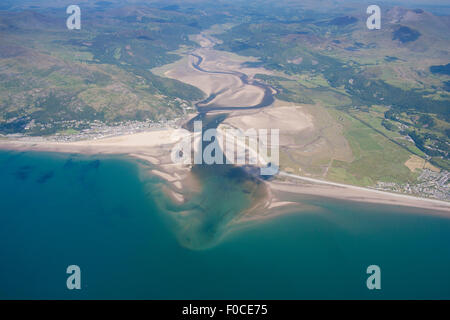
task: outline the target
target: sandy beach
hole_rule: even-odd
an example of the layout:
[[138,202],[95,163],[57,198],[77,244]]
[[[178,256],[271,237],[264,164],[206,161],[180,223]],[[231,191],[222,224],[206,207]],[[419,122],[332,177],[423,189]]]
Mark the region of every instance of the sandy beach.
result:
[[276,180],[269,182],[270,188],[275,191],[280,191],[289,193],[318,196],[350,201],[398,206],[405,206],[425,209],[430,210],[436,210],[437,213],[450,218],[450,203],[443,201],[431,199],[415,197],[410,195],[390,193],[373,189],[331,182],[288,174],[280,171],[280,176],[287,177],[289,180]]
[[[184,136],[189,133],[183,129],[164,129],[105,138],[72,142],[59,142],[40,140],[35,141],[31,139],[22,139],[16,140],[6,139],[0,140],[0,149],[41,151],[58,152],[66,153],[67,152],[76,152],[86,154],[128,154],[142,158],[142,154],[151,154],[153,150],[166,147],[173,145],[177,142]],[[150,156],[144,159],[152,162],[158,159]]]
[[[190,170],[182,165],[173,163],[170,156],[172,147],[190,132],[183,129],[169,129],[164,129],[100,139],[72,142],[34,141],[32,139],[12,140],[4,139],[0,141],[0,149],[5,150],[68,153],[75,153],[93,155],[123,155],[140,160],[152,166],[148,173],[158,177],[167,182],[170,187],[168,195],[172,197],[175,202],[180,203],[184,202],[184,197],[181,191],[183,188],[181,181]],[[159,169],[152,169],[155,167]]]
[[[184,202],[183,189],[188,187],[187,183],[190,167],[171,163],[170,152],[173,145],[187,133],[182,129],[168,129],[88,141],[82,141],[69,143],[40,141],[40,142],[14,140],[0,140],[0,149],[7,150],[56,152],[67,153],[96,154],[125,155],[135,158],[150,164],[155,167],[148,172],[166,181],[171,186],[171,196],[179,203]],[[319,196],[351,201],[413,207],[433,210],[442,215],[450,217],[450,203],[431,199],[420,198],[407,195],[389,193],[371,189],[308,178],[280,172],[279,176],[284,179],[275,179],[266,183],[270,190],[278,192]],[[290,207],[297,205],[290,202],[274,199],[272,193],[261,208],[265,210],[279,209],[286,206]]]

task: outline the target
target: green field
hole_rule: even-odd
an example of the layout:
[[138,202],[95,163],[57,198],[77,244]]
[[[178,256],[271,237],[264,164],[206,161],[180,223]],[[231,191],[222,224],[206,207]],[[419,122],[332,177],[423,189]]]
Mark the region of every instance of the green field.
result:
[[344,126],[344,135],[349,142],[354,156],[354,161],[348,162],[334,160],[327,176],[330,180],[364,186],[373,186],[379,181],[385,182],[406,183],[415,181],[418,175],[410,171],[404,164],[410,157],[411,153],[395,144],[390,140],[375,131],[363,123],[344,113],[338,113]]

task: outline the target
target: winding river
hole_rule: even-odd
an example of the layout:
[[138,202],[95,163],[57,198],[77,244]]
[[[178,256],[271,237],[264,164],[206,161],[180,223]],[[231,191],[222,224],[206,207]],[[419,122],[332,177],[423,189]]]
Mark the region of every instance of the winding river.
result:
[[256,109],[263,108],[271,105],[274,101],[274,97],[273,90],[278,93],[275,89],[268,85],[254,80],[250,80],[246,74],[240,72],[234,71],[211,71],[203,69],[201,66],[203,59],[202,57],[194,53],[190,54],[198,60],[192,64],[193,68],[199,71],[204,73],[215,74],[220,74],[231,75],[239,77],[242,82],[246,85],[250,85],[258,87],[264,89],[264,96],[261,102],[255,105],[251,106],[240,107],[232,106],[222,106],[214,105],[206,107],[200,106],[208,103],[222,93],[220,92],[212,94],[205,99],[201,101],[196,103],[197,110],[201,113],[205,113],[210,111],[227,110],[235,110]]

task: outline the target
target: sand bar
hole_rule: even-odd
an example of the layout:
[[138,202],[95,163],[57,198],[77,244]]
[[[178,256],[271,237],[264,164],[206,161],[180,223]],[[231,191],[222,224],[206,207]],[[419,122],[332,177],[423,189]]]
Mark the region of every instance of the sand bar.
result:
[[[344,200],[371,203],[384,204],[396,206],[405,206],[433,210],[439,211],[439,214],[450,218],[450,203],[443,201],[431,199],[415,197],[410,195],[398,194],[367,188],[331,182],[310,178],[293,175],[288,173],[280,172],[280,176],[284,176],[294,180],[294,182],[284,181],[275,180],[269,183],[271,189],[284,192],[333,198]],[[299,180],[302,182],[295,182],[295,180]]]

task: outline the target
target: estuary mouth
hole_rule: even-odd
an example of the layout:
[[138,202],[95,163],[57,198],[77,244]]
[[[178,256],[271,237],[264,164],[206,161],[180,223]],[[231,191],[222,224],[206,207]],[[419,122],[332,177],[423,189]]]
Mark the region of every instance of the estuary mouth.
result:
[[[177,205],[168,199],[164,202],[160,201],[159,205],[167,211],[168,223],[182,246],[194,250],[201,250],[210,248],[218,244],[231,229],[233,224],[241,218],[245,212],[265,202],[268,195],[267,189],[263,181],[243,168],[227,165],[196,165],[191,168],[190,179],[192,184],[201,185],[200,190],[185,193],[186,199],[184,203]],[[189,189],[189,182],[185,182],[185,187]]]

